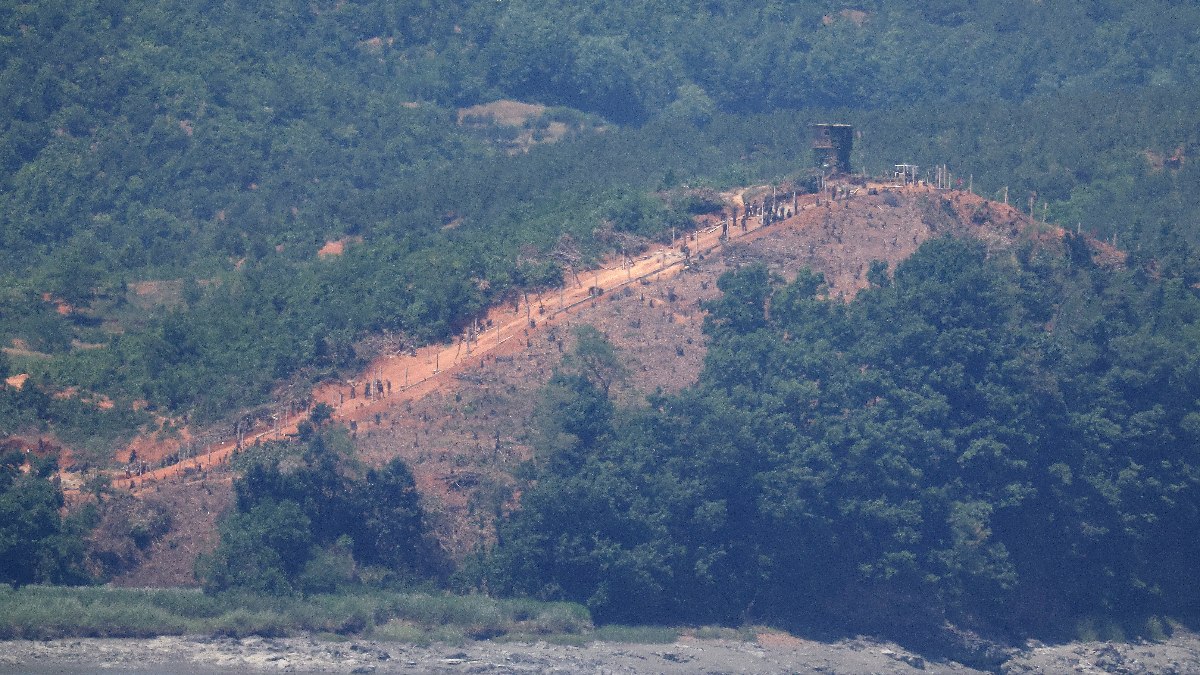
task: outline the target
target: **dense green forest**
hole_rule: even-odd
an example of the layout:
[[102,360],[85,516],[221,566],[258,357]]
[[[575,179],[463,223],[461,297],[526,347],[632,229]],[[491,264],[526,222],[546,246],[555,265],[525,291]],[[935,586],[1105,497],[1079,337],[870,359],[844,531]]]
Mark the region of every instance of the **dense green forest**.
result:
[[54,460],[35,460],[25,468],[26,458],[22,453],[6,452],[0,456],[0,584],[20,585],[34,583],[80,583],[92,580],[84,568],[85,547],[84,536],[90,528],[84,517],[61,518],[60,512],[64,505],[63,494],[51,478],[58,467]]
[[220,523],[220,543],[214,552],[199,557],[195,572],[208,592],[236,589],[271,595],[333,593],[367,582],[377,585],[397,586],[438,579],[445,574],[447,562],[436,541],[431,537],[412,474],[399,458],[378,469],[365,469],[356,462],[349,436],[343,429],[316,429],[303,442],[278,444],[250,451],[259,456],[240,459],[245,474],[235,481],[236,507]]
[[[108,414],[82,402],[2,392],[0,432],[51,426],[67,441],[99,449],[149,419],[130,410],[134,400],[203,422],[267,399],[277,381],[312,379],[362,362],[354,341],[368,332],[392,331],[416,342],[441,339],[514,287],[555,284],[562,271],[521,251],[547,251],[567,240],[587,260],[605,251],[602,223],[650,238],[687,217],[680,200],[660,191],[684,185],[728,186],[782,178],[806,168],[806,124],[831,117],[855,123],[862,132],[856,164],[877,172],[895,162],[946,163],[991,194],[1008,185],[1018,204],[1035,191],[1051,217],[1140,249],[1174,274],[1192,274],[1197,163],[1188,159],[1198,139],[1195,85],[1200,68],[1200,10],[1186,3],[898,3],[690,3],[679,5],[492,2],[190,3],[74,1],[19,4],[0,9],[0,340],[42,395],[73,385],[118,402]],[[455,108],[505,97],[549,104],[543,117],[526,122],[539,133],[555,121],[567,125],[566,138],[512,157],[504,148],[512,127],[458,125]],[[326,240],[362,236],[346,256],[318,261],[314,253]],[[142,281],[167,282],[168,292],[139,297]],[[65,316],[42,298],[47,294],[76,308]]]
[[[77,449],[77,461],[106,462],[115,443],[163,413],[203,425],[364,363],[363,336],[387,333],[412,344],[446,339],[488,305],[523,289],[561,284],[564,260],[594,261],[613,245],[612,231],[654,240],[705,206],[694,190],[787,180],[809,169],[808,124],[832,119],[856,125],[855,168],[880,174],[896,163],[945,164],[979,193],[1009,200],[1069,229],[1114,241],[1131,255],[1120,268],[1094,263],[1085,237],[988,253],[976,242],[935,241],[892,272],[872,270],[873,287],[848,304],[827,303],[813,274],[786,284],[753,266],[725,277],[707,325],[711,348],[702,380],[682,393],[621,410],[607,396],[620,360],[593,331],[542,394],[536,461],[519,510],[500,526],[497,546],[457,574],[458,585],[585,602],[600,621],[798,621],[804,616],[861,625],[944,619],[1023,627],[1087,613],[1190,613],[1197,605],[1197,483],[1200,244],[1200,7],[1188,2],[872,1],[630,3],[328,0],[260,3],[67,0],[0,6],[0,348],[0,375],[31,374],[24,388],[0,387],[0,434],[47,430]],[[242,458],[236,508],[221,525],[221,545],[196,570],[208,589],[304,594],[446,576],[403,463],[368,471],[353,462],[344,435],[312,424],[288,457]],[[79,582],[109,577],[165,526],[156,513],[125,519],[122,504],[95,483],[92,507],[64,520],[51,463],[9,454],[0,463],[0,583]],[[507,98],[546,105],[518,129],[487,118],[460,124],[460,108]],[[119,549],[98,549],[88,529],[123,524]],[[320,258],[316,252],[331,239],[349,242],[344,255]],[[527,132],[534,141],[512,153],[514,137]]]
[[1200,298],[1177,280],[1158,282],[1140,270],[1097,265],[1084,238],[1069,235],[1061,246],[1029,243],[988,254],[980,242],[950,239],[931,241],[889,275],[881,263],[872,268],[873,286],[848,304],[825,300],[820,276],[805,272],[786,285],[758,264],[725,274],[704,326],[711,342],[701,381],[679,395],[651,397],[647,406],[618,411],[608,396],[605,364],[613,361],[591,339],[553,379],[541,403],[535,478],[516,513],[500,529],[498,547],[471,568],[491,589],[585,602],[599,621],[771,621],[789,625],[834,624],[891,628],[956,621],[1020,631],[1060,630],[1078,616],[1191,615],[1200,599],[1193,572],[1200,557],[1200,465],[1195,461],[1200,419]]

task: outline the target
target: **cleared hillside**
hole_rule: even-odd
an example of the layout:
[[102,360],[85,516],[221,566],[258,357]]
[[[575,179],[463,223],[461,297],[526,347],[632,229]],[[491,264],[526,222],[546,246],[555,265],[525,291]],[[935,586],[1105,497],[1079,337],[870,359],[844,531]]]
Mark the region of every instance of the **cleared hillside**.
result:
[[[313,399],[330,401],[336,419],[352,428],[361,457],[376,466],[398,456],[409,462],[443,544],[457,558],[492,537],[495,515],[514,506],[514,470],[531,456],[531,419],[540,389],[573,346],[573,325],[595,325],[616,347],[629,375],[614,386],[617,398],[631,402],[655,391],[674,392],[695,382],[705,357],[702,303],[718,296],[716,279],[727,270],[758,260],[788,280],[804,267],[822,273],[828,281],[830,296],[848,298],[866,285],[871,260],[883,260],[891,266],[912,254],[926,240],[944,234],[971,236],[1000,246],[1023,236],[1057,238],[1059,230],[1032,222],[1013,208],[964,192],[940,192],[918,187],[867,195],[865,187],[850,199],[820,202],[812,195],[797,197],[798,212],[762,230],[752,219],[745,234],[735,225],[729,242],[719,242],[719,226],[702,226],[688,250],[712,249],[640,280],[616,260],[604,271],[580,273],[580,285],[570,290],[586,299],[591,280],[605,275],[604,293],[562,312],[557,291],[529,297],[530,306],[497,308],[491,315],[494,325],[515,326],[502,330],[499,346],[487,330],[476,335],[470,357],[462,341],[381,360],[355,379],[318,390]],[[171,495],[229,491],[226,461],[232,446],[219,454],[198,456],[181,465],[139,478],[138,493],[184,504],[192,502]],[[169,535],[141,570],[120,581],[129,584],[178,583],[190,573],[190,561],[179,553],[180,545],[194,555],[212,544],[211,516],[185,534]],[[361,383],[386,370],[394,378],[391,394],[369,401],[347,395],[353,381],[361,393]],[[655,269],[682,256],[680,243],[673,249],[647,251],[640,257]],[[729,203],[760,203],[771,194],[770,187],[729,193]],[[409,368],[413,385],[402,391],[400,373]],[[279,435],[269,426],[255,433],[269,439]],[[418,364],[429,379],[416,385]],[[281,431],[294,430],[299,413]],[[1097,243],[1110,259],[1116,253]]]

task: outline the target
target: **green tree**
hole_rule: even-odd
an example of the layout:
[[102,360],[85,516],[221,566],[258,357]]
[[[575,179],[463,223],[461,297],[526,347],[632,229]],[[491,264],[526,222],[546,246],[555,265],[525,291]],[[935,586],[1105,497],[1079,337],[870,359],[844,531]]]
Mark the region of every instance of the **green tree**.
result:
[[611,431],[614,406],[601,388],[584,376],[556,373],[542,390],[535,415],[535,427],[537,434],[536,455],[539,463],[557,472],[582,465]]
[[446,569],[444,553],[431,537],[411,472],[401,460],[394,460],[382,469],[368,469],[363,476],[351,453],[344,429],[327,427],[320,432],[313,432],[304,446],[299,461],[292,460],[287,468],[278,461],[253,463],[235,483],[236,511],[220,523],[221,542],[214,553],[197,562],[196,575],[210,591],[239,587],[275,594],[327,592],[357,581],[359,565],[382,568],[385,579],[403,584],[443,577]]
[[352,533],[355,559],[364,564],[383,566],[402,578],[435,578],[445,573],[446,561],[436,541],[431,538],[412,473],[402,460],[394,459],[381,469],[370,469],[362,482],[355,487],[354,499],[359,519]]
[[929,242],[897,267],[891,283],[875,283],[848,304],[824,299],[820,276],[802,271],[790,285],[773,284],[764,267],[735,269],[720,280],[725,295],[708,306],[709,354],[699,384],[672,397],[653,397],[648,408],[610,413],[613,423],[600,434],[567,434],[598,394],[560,380],[548,385],[553,434],[538,441],[553,452],[492,551],[486,576],[494,588],[586,602],[600,620],[645,620],[665,616],[699,621],[788,620],[816,616],[875,630],[939,625],[947,619],[1041,626],[1096,612],[1165,612],[1198,595],[1195,583],[1179,575],[1197,561],[1194,511],[1200,503],[1200,482],[1187,448],[1198,432],[1191,351],[1200,337],[1200,297],[1177,281],[1162,282],[1110,265],[1076,264],[1069,242],[1035,243],[1039,250],[989,252],[982,242],[945,238]]
[[313,407],[309,418],[313,425],[319,428],[321,427],[332,418],[333,412],[333,407],[324,402],[319,402]]
[[565,367],[576,372],[585,378],[605,395],[609,395],[611,386],[625,377],[627,372],[611,342],[593,325],[585,324],[574,328],[575,345],[572,351],[563,362]]
[[77,523],[64,521],[60,514],[64,504],[62,493],[50,478],[55,466],[55,461],[33,458],[29,472],[21,470],[27,459],[15,451],[0,457],[0,582],[17,586],[34,583],[82,583],[89,580],[83,569],[83,541]]
[[212,554],[202,555],[197,561],[197,575],[207,591],[220,591],[232,588],[240,588],[267,594],[288,594],[296,590],[295,581],[314,553],[310,522],[295,500],[263,501],[247,511],[235,513],[223,520],[219,528],[220,542]]

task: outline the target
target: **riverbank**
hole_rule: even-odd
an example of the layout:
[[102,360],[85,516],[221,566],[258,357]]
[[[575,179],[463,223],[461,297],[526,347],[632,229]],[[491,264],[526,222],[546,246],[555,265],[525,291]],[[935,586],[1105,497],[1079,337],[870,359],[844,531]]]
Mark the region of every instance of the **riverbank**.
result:
[[[168,636],[149,639],[63,639],[43,641],[14,640],[0,644],[0,672],[80,673],[114,669],[123,672],[184,674],[310,672],[349,673],[664,673],[668,674],[711,673],[984,673],[954,661],[928,659],[896,644],[863,637],[826,642],[805,639],[778,632],[763,632],[750,639],[707,639],[686,635],[668,644],[638,644],[605,642],[571,645],[531,642],[470,641],[460,644],[436,643],[426,646],[379,640],[328,641],[309,637],[277,638],[228,638],[197,636]],[[1200,673],[1200,638],[1195,634],[1179,632],[1163,642],[1132,644],[1090,642],[1055,645],[1032,644],[1011,651],[993,672],[1014,673],[1100,672],[1115,673]]]

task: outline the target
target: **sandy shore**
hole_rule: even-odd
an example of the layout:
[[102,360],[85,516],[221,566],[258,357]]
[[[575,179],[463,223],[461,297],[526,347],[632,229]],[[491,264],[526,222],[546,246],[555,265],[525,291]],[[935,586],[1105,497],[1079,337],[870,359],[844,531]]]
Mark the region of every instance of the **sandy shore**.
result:
[[[673,674],[696,673],[987,673],[948,659],[929,659],[889,642],[860,637],[832,642],[814,641],[771,632],[752,642],[683,638],[670,645],[594,643],[582,647],[536,643],[474,642],[459,646],[435,644],[427,647],[367,640],[332,642],[306,638],[271,639],[254,637],[241,639],[191,636],[144,639],[66,639],[46,641],[12,641],[0,643],[0,672],[77,673],[104,671],[146,673],[266,673],[289,672],[374,673],[661,673]],[[988,671],[1006,673],[1200,673],[1200,639],[1189,632],[1155,644],[1074,643],[1050,646],[1035,644],[1006,652]]]

